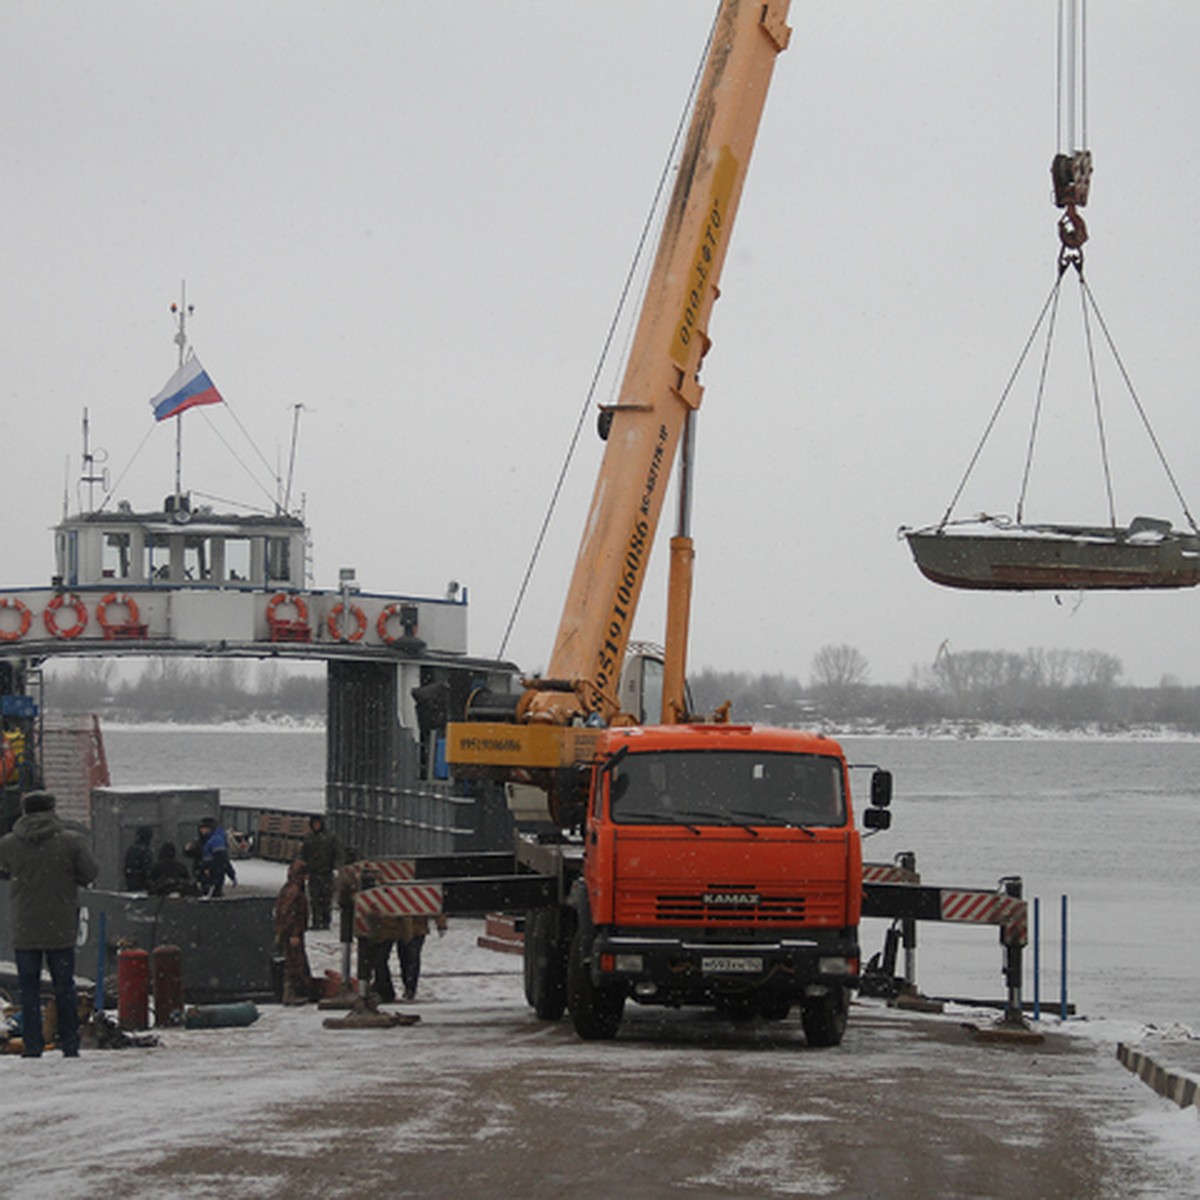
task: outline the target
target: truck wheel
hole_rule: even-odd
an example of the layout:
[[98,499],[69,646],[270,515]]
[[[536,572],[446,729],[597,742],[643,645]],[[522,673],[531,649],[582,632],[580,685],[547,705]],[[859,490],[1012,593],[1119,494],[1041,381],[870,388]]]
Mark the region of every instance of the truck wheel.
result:
[[584,931],[578,928],[572,939],[568,963],[567,982],[568,1002],[574,1027],[579,1036],[586,1040],[606,1040],[614,1038],[622,1019],[625,1001],[625,990],[620,987],[598,987],[593,984],[589,966],[585,960]]
[[823,995],[806,997],[801,1004],[801,1020],[807,1042],[812,1047],[822,1047],[835,1046],[841,1043],[847,1025],[849,998],[848,989],[841,986],[833,986]]
[[535,910],[528,915],[525,923],[524,977],[526,998],[538,1017],[544,1020],[559,1020],[565,1012],[567,1002],[566,969],[561,943],[555,935],[558,929],[555,914],[548,910]]

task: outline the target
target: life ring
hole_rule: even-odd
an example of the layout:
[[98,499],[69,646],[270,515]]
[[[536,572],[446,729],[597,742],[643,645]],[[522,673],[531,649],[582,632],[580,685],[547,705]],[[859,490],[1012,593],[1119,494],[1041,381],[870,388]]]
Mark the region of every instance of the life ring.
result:
[[267,621],[272,626],[281,623],[281,619],[276,616],[276,611],[281,605],[289,604],[295,607],[297,615],[295,619],[297,623],[306,623],[308,614],[307,606],[301,595],[280,592],[275,594],[269,602],[267,608]]
[[355,624],[354,630],[348,633],[343,633],[343,623],[339,619],[347,607],[339,601],[330,611],[327,618],[327,627],[330,635],[334,640],[354,643],[360,641],[365,634],[368,622],[365,612],[355,604],[351,603],[348,609],[349,613]]
[[390,617],[399,617],[402,606],[396,603],[390,603],[382,609],[377,620],[376,627],[379,638],[387,645],[393,645],[398,635],[390,635],[387,628]]
[[[66,640],[77,638],[84,632],[88,621],[88,612],[85,604],[78,596],[61,592],[49,602],[43,613],[43,617],[46,629],[52,636]],[[57,620],[57,612],[64,604],[73,609],[76,617],[76,624],[64,629],[59,627]]]
[[121,624],[127,626],[136,626],[139,622],[139,610],[135,599],[127,594],[118,594],[113,592],[104,596],[97,606],[96,616],[97,620],[105,634],[109,633],[115,626],[107,620],[107,607],[114,604],[123,605],[127,608],[127,620]]
[[19,598],[0,598],[0,609],[15,608],[19,615],[19,630],[0,630],[0,641],[13,641],[18,640],[25,636],[31,626],[32,616],[30,610]]

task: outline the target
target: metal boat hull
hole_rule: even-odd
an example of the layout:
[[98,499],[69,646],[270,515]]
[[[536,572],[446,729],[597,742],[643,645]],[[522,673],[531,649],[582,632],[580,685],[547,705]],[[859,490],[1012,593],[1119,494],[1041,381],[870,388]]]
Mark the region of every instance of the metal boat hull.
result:
[[943,586],[982,590],[1124,590],[1186,588],[1200,584],[1200,540],[1194,535],[1158,528],[1150,531],[1136,522],[1127,531],[1083,526],[992,526],[981,532],[977,525],[965,530],[951,526],[903,532],[919,569],[930,580]]

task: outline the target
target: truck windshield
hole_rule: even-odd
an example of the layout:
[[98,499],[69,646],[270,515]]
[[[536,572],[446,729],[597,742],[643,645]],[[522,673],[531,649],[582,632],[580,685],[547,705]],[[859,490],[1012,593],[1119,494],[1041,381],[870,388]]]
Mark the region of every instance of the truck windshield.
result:
[[839,826],[846,821],[841,763],[837,758],[819,755],[733,751],[679,751],[659,753],[633,753],[626,755],[612,773],[610,809],[613,822],[629,824],[664,821],[750,825]]

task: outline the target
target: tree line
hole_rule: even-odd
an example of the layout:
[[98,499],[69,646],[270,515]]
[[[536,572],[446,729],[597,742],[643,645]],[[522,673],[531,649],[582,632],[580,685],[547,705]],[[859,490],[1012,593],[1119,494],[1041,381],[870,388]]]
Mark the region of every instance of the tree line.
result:
[[324,720],[326,705],[325,675],[293,671],[274,661],[255,663],[232,659],[200,660],[166,657],[145,660],[136,674],[111,659],[87,658],[56,665],[46,687],[46,707],[52,712],[98,712],[108,720],[143,722],[160,720],[187,723],[205,723],[254,719]]
[[824,645],[813,657],[809,679],[705,670],[691,680],[693,707],[705,713],[729,699],[737,719],[788,725],[852,722],[887,728],[926,728],[945,723],[1029,724],[1052,729],[1095,727],[1114,730],[1158,724],[1187,732],[1200,732],[1200,690],[1166,678],[1156,687],[1139,688],[1122,684],[1123,667],[1119,659],[1103,651],[1029,649],[1022,653],[990,650],[951,651],[943,645],[932,667],[916,669],[905,686],[870,684],[868,661],[855,647],[844,645]]
[[[1024,723],[1047,728],[1166,726],[1185,732],[1200,732],[1200,689],[1165,679],[1155,688],[1124,686],[1121,660],[1099,650],[954,651],[944,646],[931,667],[915,669],[906,685],[872,685],[868,660],[855,648],[845,644],[822,646],[813,657],[809,677],[703,669],[690,680],[691,708],[698,714],[712,713],[728,700],[734,720],[782,725],[867,724],[886,729],[933,727],[943,723]],[[278,661],[147,659],[137,674],[109,659],[83,659],[56,665],[45,694],[50,711],[99,712],[108,720],[203,722],[257,719],[323,720],[327,703],[324,673],[294,670]]]

